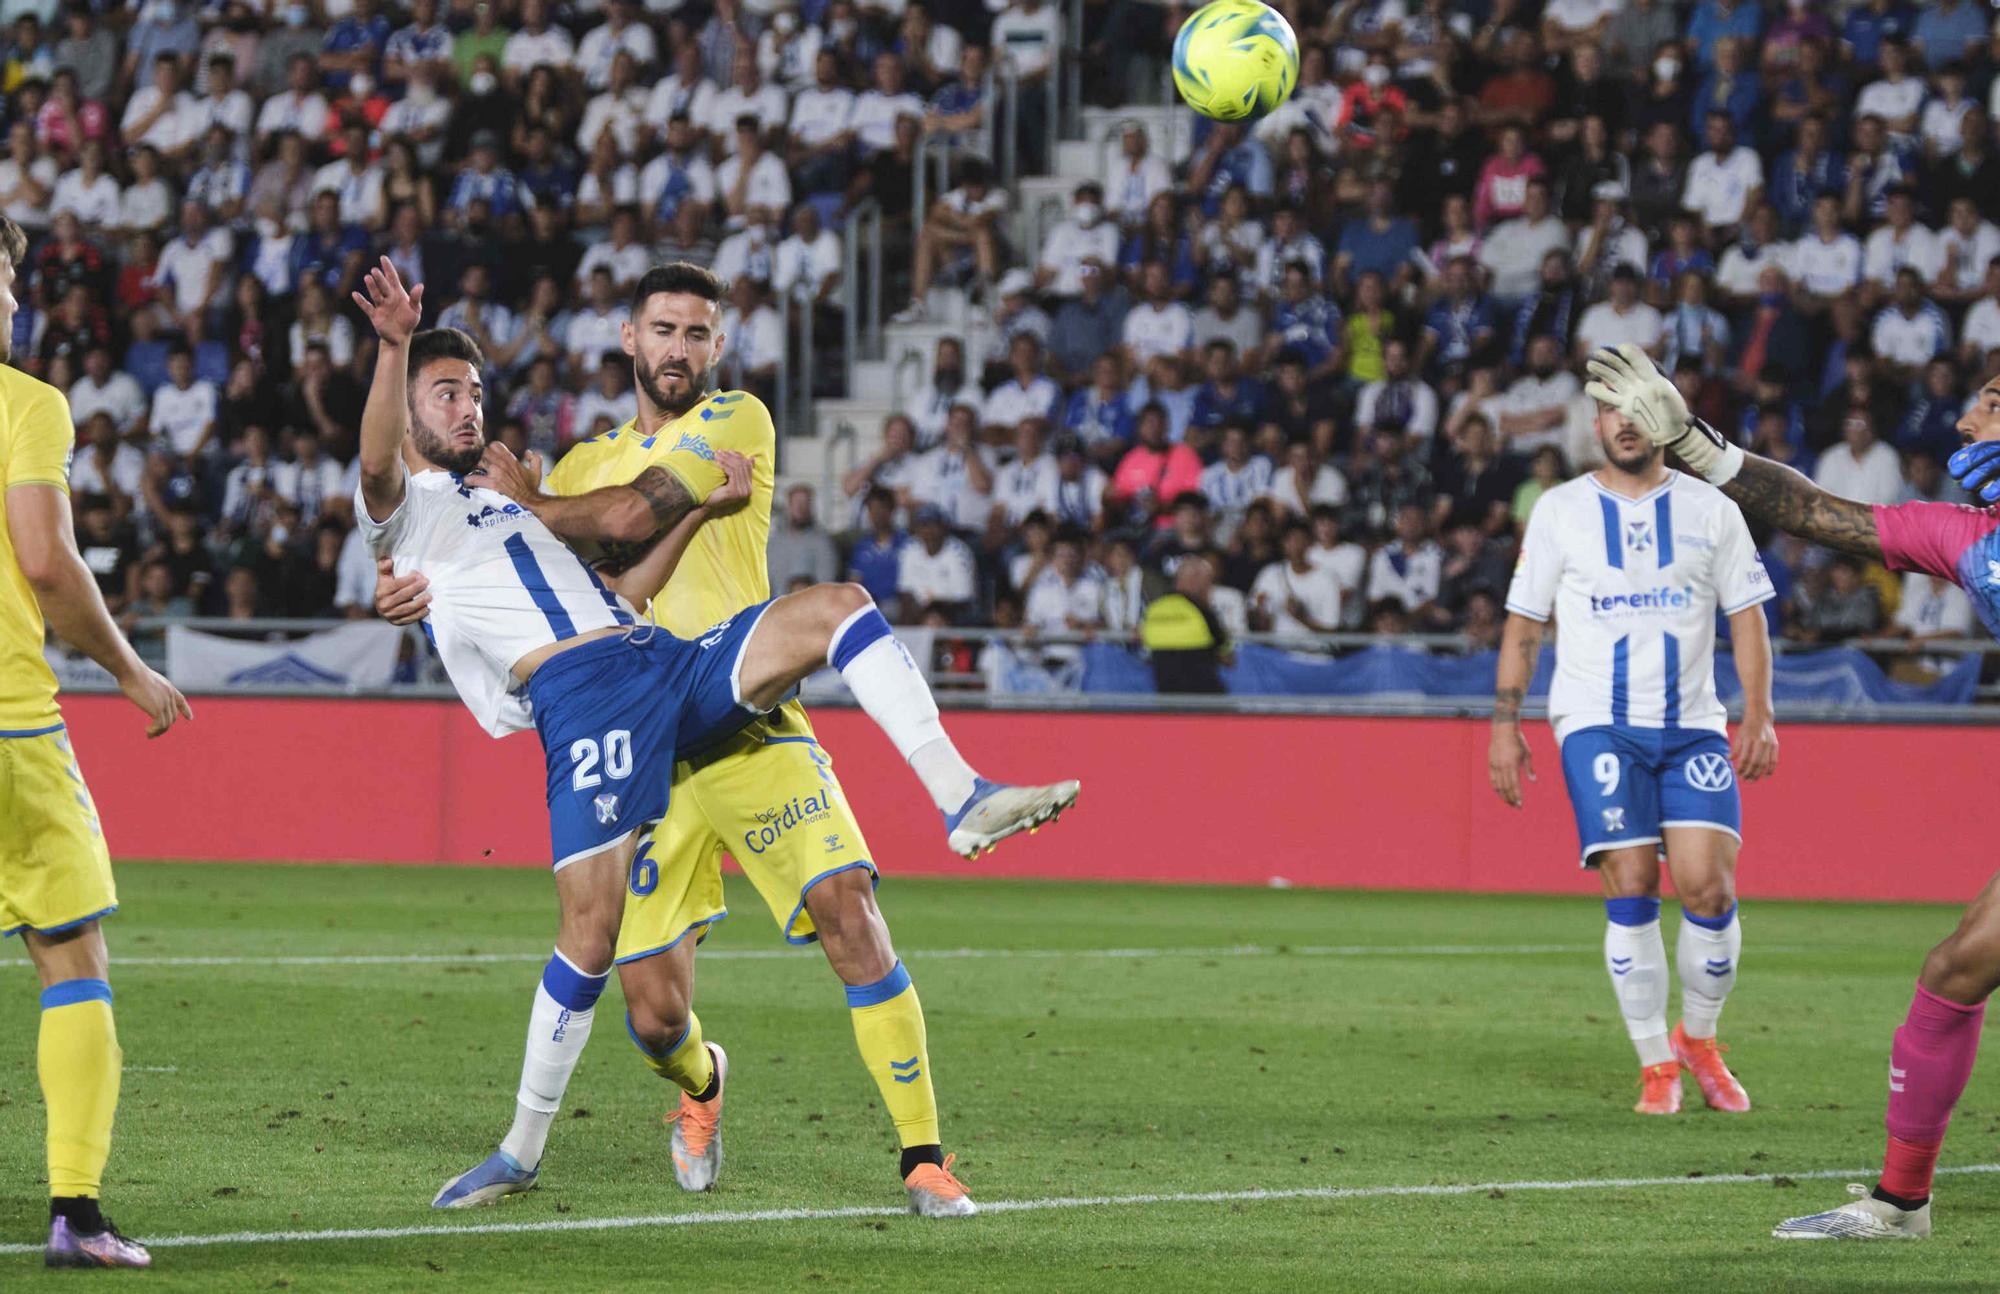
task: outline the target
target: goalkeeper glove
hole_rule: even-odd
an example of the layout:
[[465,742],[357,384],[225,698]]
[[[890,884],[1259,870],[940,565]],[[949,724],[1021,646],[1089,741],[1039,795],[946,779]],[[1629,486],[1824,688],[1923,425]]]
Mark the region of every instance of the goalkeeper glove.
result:
[[1638,345],[1627,343],[1596,351],[1585,365],[1592,379],[1585,387],[1585,394],[1619,411],[1656,445],[1673,451],[1695,472],[1719,487],[1735,477],[1744,462],[1744,452],[1706,422],[1692,416],[1680,392]]
[[2000,441],[1982,441],[1961,447],[1950,458],[1946,467],[1953,479],[1982,502],[1988,504],[2000,503]]

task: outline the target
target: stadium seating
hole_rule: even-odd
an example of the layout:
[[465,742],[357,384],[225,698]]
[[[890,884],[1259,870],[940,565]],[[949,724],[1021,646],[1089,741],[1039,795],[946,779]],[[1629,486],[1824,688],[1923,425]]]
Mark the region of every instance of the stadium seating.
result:
[[[1896,5],[1319,3],[1286,6],[1305,55],[1293,101],[1247,130],[1198,120],[1164,92],[1161,59],[1183,10],[1129,0],[892,2],[295,0],[284,6],[156,0],[132,9],[12,3],[0,51],[8,135],[0,202],[33,236],[14,360],[68,391],[80,432],[73,490],[82,545],[114,610],[139,618],[367,616],[373,571],[350,523],[355,434],[373,347],[347,296],[364,261],[383,254],[428,285],[429,322],[467,328],[487,347],[490,424],[516,447],[552,455],[631,416],[634,396],[616,336],[626,290],[655,259],[696,259],[731,280],[723,382],[761,393],[779,415],[788,498],[773,532],[773,588],[854,574],[907,623],[1129,634],[1190,559],[1210,563],[1212,609],[1232,634],[1449,633],[1490,648],[1519,530],[1540,491],[1595,461],[1578,357],[1608,339],[1646,343],[1709,421],[1856,498],[1956,497],[1938,467],[1968,393],[2000,366],[2000,196],[1994,39],[1972,5],[1938,17]],[[1846,564],[1782,537],[1767,546],[1779,632],[1805,643],[1976,636],[1962,593]]]

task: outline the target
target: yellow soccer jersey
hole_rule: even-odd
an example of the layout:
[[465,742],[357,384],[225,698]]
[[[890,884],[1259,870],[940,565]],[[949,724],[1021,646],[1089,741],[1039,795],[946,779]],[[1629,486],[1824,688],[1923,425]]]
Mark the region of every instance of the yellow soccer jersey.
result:
[[6,522],[5,491],[26,484],[49,484],[67,492],[74,431],[68,404],[60,390],[10,367],[0,366],[0,736],[46,728],[58,722],[57,682],[43,654],[45,627],[40,606],[19,566]]
[[659,466],[679,477],[697,500],[705,499],[725,479],[715,457],[720,450],[755,456],[751,498],[745,506],[699,527],[667,589],[654,595],[651,618],[675,636],[690,638],[771,595],[766,556],[774,489],[775,430],[767,407],[756,397],[742,391],[718,392],[650,437],[637,436],[632,423],[575,445],[548,476],[544,489],[567,496],[630,482],[648,467]]

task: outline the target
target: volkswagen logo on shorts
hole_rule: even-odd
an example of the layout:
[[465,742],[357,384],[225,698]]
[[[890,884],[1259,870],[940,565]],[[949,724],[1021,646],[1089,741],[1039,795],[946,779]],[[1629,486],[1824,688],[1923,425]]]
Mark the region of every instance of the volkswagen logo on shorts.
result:
[[1730,788],[1734,781],[1734,772],[1726,756],[1713,752],[1705,752],[1692,757],[1685,766],[1685,776],[1690,785],[1699,790],[1711,792],[1721,792]]

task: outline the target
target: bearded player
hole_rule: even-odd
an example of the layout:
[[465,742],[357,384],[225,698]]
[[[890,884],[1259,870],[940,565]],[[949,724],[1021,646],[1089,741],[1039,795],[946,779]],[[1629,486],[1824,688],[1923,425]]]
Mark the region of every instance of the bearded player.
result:
[[[1749,516],[1837,551],[1884,562],[1892,571],[1918,571],[1953,580],[1968,593],[1989,631],[2000,632],[2000,511],[1920,501],[1876,507],[1831,495],[1794,470],[1745,451],[1689,412],[1680,394],[1637,347],[1598,351],[1590,360],[1588,394],[1625,412],[1657,445],[1670,449],[1692,470],[1723,490]],[[1772,1234],[1787,1239],[1915,1239],[1930,1234],[1933,1174],[1951,1113],[1969,1078],[1975,1060],[1986,1000],[2000,984],[2000,877],[1993,879],[1972,903],[1955,931],[1928,953],[1908,1013],[1892,1039],[1884,1168],[1873,1190],[1836,1210],[1784,1220]],[[1951,473],[1988,505],[2000,500],[2000,379],[1987,383],[1956,427],[1967,444],[1950,459]]]
[[[1741,1113],[1750,1099],[1722,1059],[1717,1022],[1737,975],[1742,939],[1733,884],[1742,832],[1738,779],[1752,781],[1774,770],[1778,748],[1772,725],[1770,643],[1761,605],[1774,595],[1740,512],[1713,488],[1666,467],[1663,454],[1615,408],[1599,405],[1595,424],[1607,465],[1550,490],[1534,507],[1508,598],[1489,757],[1489,781],[1506,804],[1519,808],[1529,761],[1519,715],[1551,615],[1559,626],[1549,710],[1578,827],[1582,862],[1600,874],[1606,898],[1606,968],[1642,1069],[1638,1114],[1671,1115],[1681,1110],[1681,1070],[1692,1072],[1710,1108]],[[1713,681],[1717,610],[1727,616],[1746,707],[1733,748]],[[1668,1033],[1668,965],[1660,925],[1661,861],[1664,856],[1682,908],[1675,953],[1682,992],[1682,1020]]]
[[143,664],[114,623],[75,544],[67,485],[75,430],[63,392],[4,364],[10,356],[16,271],[26,252],[25,234],[12,220],[0,216],[0,932],[21,937],[41,983],[37,1060],[46,1114],[50,1225],[44,1260],[51,1267],[149,1267],[148,1250],[122,1236],[101,1211],[99,1196],[120,1088],[122,1054],[117,1039],[101,918],[116,910],[117,900],[107,847],[56,699],[57,681],[43,655],[45,624],[112,674],[124,694],[147,716],[151,738],[192,712],[173,684]]
[[[729,851],[758,889],[789,943],[819,942],[845,990],[858,1047],[894,1121],[903,1148],[900,1169],[912,1210],[926,1216],[968,1216],[976,1207],[943,1154],[922,1009],[873,897],[876,863],[801,706],[794,699],[726,741],[679,764],[666,816],[634,859],[616,957],[626,989],[629,1033],[651,1067],[683,1090],[671,1119],[675,1178],[686,1190],[708,1190],[721,1165],[720,1117],[728,1064],[721,1048],[707,1042],[691,1004],[695,946],[725,913],[719,859]],[[700,267],[677,263],[649,270],[636,289],[623,344],[632,357],[639,410],[635,421],[575,446],[541,485],[534,455],[526,465],[492,445],[483,464],[486,480],[571,542],[623,550],[649,543],[673,502],[711,474],[713,455],[730,450],[755,457],[750,506],[705,523],[690,542],[678,577],[652,599],[651,619],[687,639],[770,596],[766,571],[775,433],[764,404],[743,392],[706,393],[727,341],[716,326],[722,284]],[[986,790],[916,750],[911,762],[945,814],[952,848],[968,855],[996,843],[969,811]],[[440,1194],[439,1205],[477,1204],[532,1185],[533,1173],[475,1170]],[[504,1149],[517,1164],[536,1164],[555,1102],[547,1093],[533,1105],[523,1101]],[[382,582],[377,605],[392,620],[423,604],[420,579]]]

